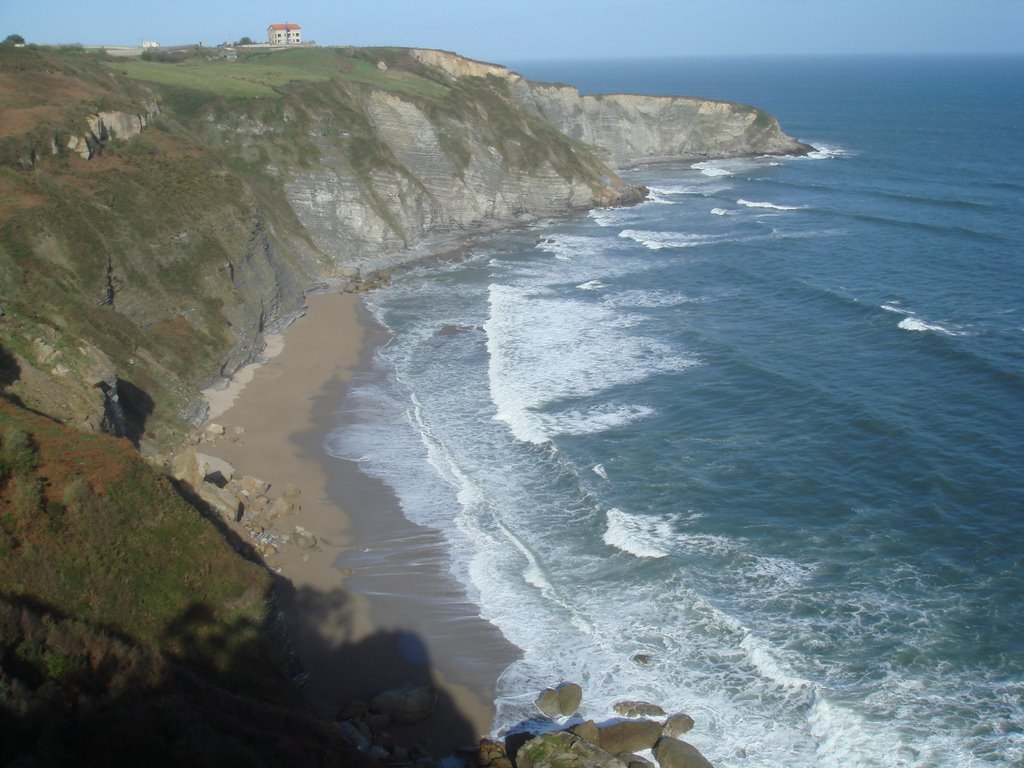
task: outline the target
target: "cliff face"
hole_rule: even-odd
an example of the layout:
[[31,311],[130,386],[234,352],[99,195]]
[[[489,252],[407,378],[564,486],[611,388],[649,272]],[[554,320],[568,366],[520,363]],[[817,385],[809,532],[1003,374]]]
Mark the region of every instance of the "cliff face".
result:
[[198,392],[260,354],[264,333],[287,324],[304,306],[304,290],[320,280],[343,286],[366,274],[453,245],[464,235],[599,205],[624,204],[641,200],[645,191],[622,182],[612,167],[652,161],[803,151],[803,146],[782,134],[775,119],[751,107],[691,99],[632,96],[581,97],[572,87],[531,83],[506,68],[438,51],[390,49],[320,49],[257,54],[233,64],[215,60],[178,64],[105,62],[85,53],[0,50],[0,93],[11,106],[0,118],[0,294],[0,383],[31,406],[87,429],[114,429],[158,441],[204,413]]
[[775,118],[761,110],[741,104],[686,97],[664,97],[621,94],[581,96],[576,89],[568,86],[538,84],[521,81],[515,90],[525,105],[572,138],[606,150],[611,163],[621,168],[648,163],[759,155],[794,155],[807,153],[812,148],[784,134]]
[[652,96],[629,94],[583,95],[573,86],[532,82],[503,66],[472,61],[444,51],[414,50],[412,56],[454,78],[491,77],[506,80],[521,104],[532,114],[554,126],[568,137],[599,149],[603,158],[615,167],[624,168],[649,163],[760,155],[801,155],[813,148],[786,135],[773,116],[755,107],[729,102],[680,96]]

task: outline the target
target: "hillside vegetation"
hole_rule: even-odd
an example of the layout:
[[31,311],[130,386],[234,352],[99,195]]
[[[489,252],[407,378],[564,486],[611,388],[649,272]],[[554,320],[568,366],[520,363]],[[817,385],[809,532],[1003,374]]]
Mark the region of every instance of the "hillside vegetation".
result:
[[[124,434],[148,451],[164,450],[178,443],[185,427],[203,415],[198,392],[258,354],[264,333],[288,323],[304,307],[304,291],[319,278],[338,279],[357,254],[412,248],[429,229],[464,227],[462,221],[441,222],[439,216],[494,218],[493,203],[471,197],[499,179],[466,177],[458,214],[444,214],[450,182],[434,178],[437,161],[460,185],[468,170],[497,156],[500,172],[528,191],[532,176],[559,178],[597,194],[612,173],[582,143],[574,142],[518,105],[507,82],[496,77],[452,79],[401,49],[317,49],[243,53],[234,62],[203,51],[176,63],[116,59],[78,49],[4,48],[0,52],[0,260],[0,345],[19,368],[11,390],[33,407],[80,428]],[[395,137],[382,137],[381,98],[394,98],[426,119],[440,155],[427,170],[410,165]],[[292,185],[295,177],[344,191],[348,212],[328,214],[370,222],[366,232],[313,233],[296,217],[296,204],[325,193]],[[524,207],[513,200],[505,204],[511,212]]]
[[84,435],[0,398],[0,764],[32,755],[40,765],[92,764],[197,765],[236,764],[259,765],[359,765],[359,760],[327,725],[309,717],[287,672],[289,660],[276,623],[271,577],[261,566],[240,556],[213,523],[187,502],[167,478],[143,462],[127,442],[104,435]]

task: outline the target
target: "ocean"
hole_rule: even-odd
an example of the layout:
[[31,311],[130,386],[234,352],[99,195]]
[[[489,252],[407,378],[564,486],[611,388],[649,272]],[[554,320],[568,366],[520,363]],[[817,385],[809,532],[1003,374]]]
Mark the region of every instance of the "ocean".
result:
[[523,652],[498,679],[496,731],[533,719],[536,692],[563,679],[584,686],[583,718],[609,719],[616,700],[641,699],[692,715],[698,724],[688,737],[718,768],[832,766],[1020,766],[1024,743],[1024,58],[987,58],[762,58],[522,63],[513,67],[532,79],[573,83],[584,92],[676,93],[752,103],[777,115],[784,130],[817,148],[807,158],[754,158],[640,167],[624,177],[651,187],[651,200],[633,208],[599,210],[489,237],[458,262],[425,263],[365,301],[393,337],[352,387],[344,408],[363,417],[332,434],[325,448],[389,484],[409,519],[439,531],[448,546],[450,571],[483,615]]

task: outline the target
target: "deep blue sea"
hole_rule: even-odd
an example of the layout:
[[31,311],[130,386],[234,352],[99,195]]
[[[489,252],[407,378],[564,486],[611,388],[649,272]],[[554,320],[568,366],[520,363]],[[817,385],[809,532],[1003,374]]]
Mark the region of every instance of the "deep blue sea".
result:
[[1024,58],[744,59],[523,63],[515,68],[532,79],[571,82],[586,92],[676,93],[755,103],[776,115],[786,131],[818,148],[808,159],[760,158],[642,167],[625,175],[652,188],[651,201],[632,208],[602,210],[495,236],[459,263],[429,264],[366,299],[373,313],[395,336],[375,357],[376,374],[356,382],[346,406],[374,416],[335,434],[328,446],[394,487],[409,518],[442,531],[450,546],[452,571],[487,618],[524,652],[499,680],[497,729],[529,719],[537,690],[560,680],[577,680],[586,690],[582,716],[606,720],[618,699],[645,699],[696,718],[688,738],[720,768],[831,766],[1019,766],[1024,752]]

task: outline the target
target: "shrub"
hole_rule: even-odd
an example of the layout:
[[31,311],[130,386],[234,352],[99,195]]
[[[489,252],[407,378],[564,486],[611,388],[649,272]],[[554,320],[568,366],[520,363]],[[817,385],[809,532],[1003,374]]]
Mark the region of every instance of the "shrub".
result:
[[15,476],[12,485],[12,495],[14,506],[18,513],[25,517],[31,516],[39,513],[43,507],[43,485],[41,479],[34,477]]
[[38,451],[29,434],[23,430],[13,426],[8,426],[0,439],[0,476],[26,474],[34,470],[38,465]]

